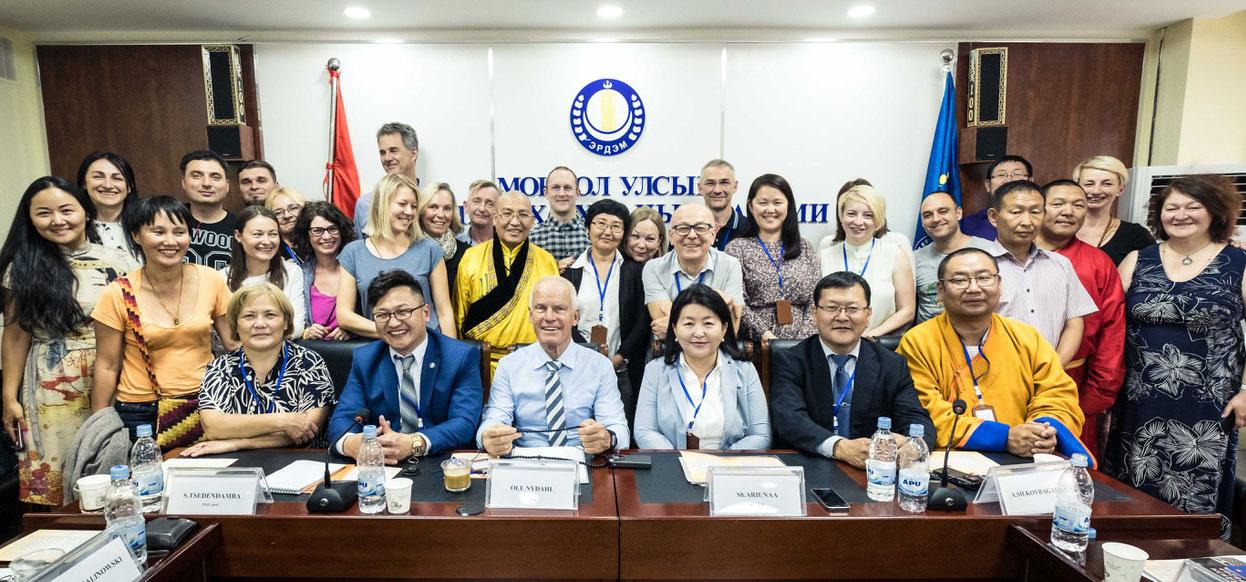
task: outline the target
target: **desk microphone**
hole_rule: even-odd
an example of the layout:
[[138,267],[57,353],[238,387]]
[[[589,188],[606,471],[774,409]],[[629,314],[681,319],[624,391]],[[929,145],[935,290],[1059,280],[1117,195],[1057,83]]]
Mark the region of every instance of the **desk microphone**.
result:
[[954,420],[946,448],[940,483],[939,487],[932,493],[928,500],[928,509],[942,511],[965,511],[967,507],[967,502],[962,491],[948,485],[948,467],[950,452],[955,442],[956,427],[960,416],[966,411],[967,406],[964,400],[958,399],[953,402]]
[[[309,512],[318,513],[343,512],[353,505],[357,497],[357,483],[345,482],[334,484],[331,479],[331,473],[328,460],[335,443],[330,443],[325,455],[324,464],[325,470],[323,484],[315,489],[307,501],[306,506]],[[352,425],[348,427],[347,434],[370,418],[370,411],[366,408],[360,408],[354,416]]]

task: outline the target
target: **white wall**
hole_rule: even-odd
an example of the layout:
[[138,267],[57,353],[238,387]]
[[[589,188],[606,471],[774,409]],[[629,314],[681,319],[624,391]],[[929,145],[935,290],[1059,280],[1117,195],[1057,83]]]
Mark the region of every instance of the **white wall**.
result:
[[[364,188],[369,190],[382,173],[375,154],[374,130],[388,120],[406,121],[416,127],[421,139],[420,178],[449,182],[461,195],[471,180],[483,177],[543,177],[554,165],[566,164],[583,176],[608,179],[611,196],[631,204],[679,204],[688,197],[664,195],[624,196],[623,176],[694,176],[705,161],[722,155],[735,164],[740,182],[737,203],[743,205],[752,178],[769,171],[789,178],[801,203],[828,203],[845,180],[866,176],[889,197],[888,221],[893,229],[911,235],[942,88],[939,52],[953,43],[712,44],[708,43],[582,44],[541,43],[486,45],[344,45],[280,44],[256,46],[257,77],[267,159],[277,167],[282,182],[314,197],[320,188],[327,148],[328,93],[324,63],[332,56],[343,62],[343,93]],[[614,157],[595,156],[579,146],[569,127],[569,107],[582,86],[599,78],[617,78],[631,85],[643,99],[647,117],[645,131],[632,149]],[[806,236],[815,242],[833,227],[833,210],[826,224],[806,224]]]
[[34,46],[27,37],[16,31],[0,27],[0,37],[8,38],[13,44],[17,74],[15,82],[0,79],[0,193],[0,217],[7,217],[0,221],[0,242],[6,236],[19,199],[29,184],[36,179],[50,173],[50,167],[43,120],[42,102],[36,72]]

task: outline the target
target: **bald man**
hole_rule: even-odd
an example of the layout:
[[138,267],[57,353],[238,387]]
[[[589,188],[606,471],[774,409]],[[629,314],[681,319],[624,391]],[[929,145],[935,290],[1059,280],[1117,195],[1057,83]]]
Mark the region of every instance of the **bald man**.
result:
[[962,210],[948,193],[940,192],[927,194],[920,207],[920,218],[923,228],[931,239],[932,243],[914,252],[914,265],[918,305],[917,316],[918,323],[931,319],[945,310],[937,294],[937,268],[944,257],[961,248],[986,248],[991,241],[966,234],[960,228]]
[[[509,192],[499,197],[494,212],[494,240],[472,246],[464,254],[460,262],[454,287],[456,319],[462,337],[501,348],[534,342],[536,338],[532,327],[528,322],[528,300],[533,286],[542,276],[558,276],[558,266],[553,256],[527,239],[535,220],[531,205],[527,197],[517,192]],[[495,351],[493,365],[495,370],[501,354]]]
[[611,361],[598,352],[574,343],[571,337],[579,316],[574,285],[559,276],[548,276],[539,280],[533,288],[528,307],[529,321],[537,342],[521,348],[503,358],[498,366],[477,436],[478,445],[492,455],[502,456],[510,453],[515,446],[580,446],[590,454],[628,448],[630,436]]
[[685,288],[694,283],[706,284],[720,292],[728,303],[733,315],[733,323],[738,331],[743,297],[742,268],[738,260],[713,247],[717,231],[714,214],[703,204],[691,203],[680,206],[675,212],[668,227],[673,251],[646,263],[642,277],[645,293],[645,302],[651,316],[653,333],[660,339],[666,335],[668,314],[674,298]]

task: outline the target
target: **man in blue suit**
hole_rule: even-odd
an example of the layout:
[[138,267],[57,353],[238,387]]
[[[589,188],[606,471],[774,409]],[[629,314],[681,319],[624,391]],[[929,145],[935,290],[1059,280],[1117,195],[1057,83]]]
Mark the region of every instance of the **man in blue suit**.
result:
[[427,328],[430,309],[415,278],[405,271],[395,270],[380,273],[369,286],[367,296],[380,340],[355,349],[350,375],[329,423],[329,439],[339,453],[353,458],[362,442],[359,426],[354,424],[354,415],[360,408],[367,408],[372,416],[365,423],[379,425],[378,440],[384,449],[386,464],[395,464],[405,459],[472,445],[482,409],[482,386],[479,366],[480,355],[477,347],[444,336]]

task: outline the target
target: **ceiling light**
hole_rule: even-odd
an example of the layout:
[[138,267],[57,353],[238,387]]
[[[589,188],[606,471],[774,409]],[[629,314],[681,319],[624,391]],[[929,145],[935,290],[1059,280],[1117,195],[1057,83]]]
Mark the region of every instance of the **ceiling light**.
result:
[[603,5],[597,9],[596,13],[599,18],[612,19],[622,16],[624,11],[620,6],[614,5]]
[[857,5],[848,9],[847,16],[851,18],[865,18],[871,16],[875,13],[875,7],[871,5]]
[[378,44],[401,44],[404,42],[402,39],[394,38],[379,38],[373,40],[373,43]]
[[357,6],[349,6],[342,11],[346,17],[354,19],[368,19],[371,15],[371,11],[365,7]]

